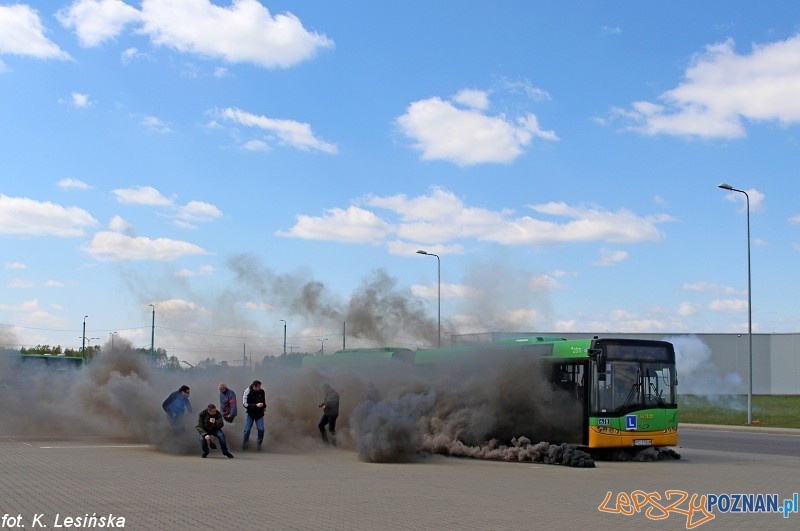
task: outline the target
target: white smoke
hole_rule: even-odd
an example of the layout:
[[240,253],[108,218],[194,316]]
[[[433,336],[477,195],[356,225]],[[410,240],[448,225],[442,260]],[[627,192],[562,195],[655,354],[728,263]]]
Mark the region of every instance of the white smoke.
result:
[[711,358],[711,348],[695,335],[667,337],[663,339],[674,345],[676,356],[676,367],[679,385],[678,389],[681,394],[708,395],[726,395],[739,394],[743,380],[741,375],[736,372],[721,374]]

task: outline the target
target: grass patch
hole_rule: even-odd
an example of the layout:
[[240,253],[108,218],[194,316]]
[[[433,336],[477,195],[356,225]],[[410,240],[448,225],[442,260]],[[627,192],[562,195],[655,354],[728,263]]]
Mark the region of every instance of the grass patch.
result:
[[[747,425],[747,395],[679,395],[678,400],[680,421],[684,423],[734,425]],[[753,395],[752,400],[752,411],[753,425],[765,427],[796,428],[800,430],[800,395]]]

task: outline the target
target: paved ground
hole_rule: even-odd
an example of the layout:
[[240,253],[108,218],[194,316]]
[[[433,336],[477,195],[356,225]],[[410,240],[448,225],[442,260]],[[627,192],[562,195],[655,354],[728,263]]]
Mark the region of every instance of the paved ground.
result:
[[[618,495],[639,490],[660,495],[663,502],[668,489],[694,494],[722,493],[779,494],[782,501],[800,490],[800,459],[682,449],[683,460],[664,462],[600,462],[595,469],[577,469],[551,465],[495,462],[433,457],[409,464],[373,464],[360,462],[353,451],[323,448],[303,453],[236,453],[236,459],[226,459],[217,451],[208,458],[162,454],[145,445],[89,438],[65,440],[36,440],[0,435],[0,514],[6,527],[18,522],[30,530],[40,523],[50,529],[70,518],[88,515],[124,517],[126,529],[357,529],[380,530],[403,529],[687,529],[687,514],[672,512],[659,522],[646,517],[647,505],[631,516],[607,511],[615,509]],[[718,514],[699,529],[796,529],[800,524],[800,513],[785,519],[779,514]],[[613,494],[605,512],[598,510],[609,491]],[[694,524],[704,517],[700,511],[691,518]],[[651,516],[665,515],[651,506]],[[688,500],[678,507],[687,513]]]

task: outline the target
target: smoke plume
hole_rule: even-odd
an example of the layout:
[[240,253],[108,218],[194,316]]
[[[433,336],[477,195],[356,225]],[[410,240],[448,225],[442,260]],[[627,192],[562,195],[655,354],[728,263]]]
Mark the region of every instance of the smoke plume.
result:
[[[212,370],[167,370],[150,368],[147,357],[133,351],[127,343],[118,339],[113,352],[108,349],[81,369],[56,370],[4,358],[0,382],[0,398],[10,411],[4,428],[8,437],[110,437],[152,444],[157,450],[173,453],[200,453],[199,437],[194,428],[199,413],[209,403],[218,403],[218,384],[223,381],[239,396],[239,418],[223,427],[232,452],[241,447],[243,426],[242,393],[254,379],[262,380],[267,399],[265,451],[315,451],[323,448],[317,426],[324,383],[332,385],[341,395],[340,416],[337,429],[339,447],[357,451],[362,460],[370,462],[405,462],[433,453],[454,456],[592,466],[592,459],[568,445],[534,444],[530,441],[568,440],[577,434],[563,432],[564,420],[576,413],[564,404],[573,402],[553,391],[543,392],[536,361],[512,359],[499,363],[476,362],[447,368],[413,366],[399,362],[356,368],[340,368],[325,372],[308,368],[286,367],[267,362],[253,370],[218,367]],[[182,430],[172,430],[160,405],[167,395],[184,384],[190,386],[193,413],[184,415]]]

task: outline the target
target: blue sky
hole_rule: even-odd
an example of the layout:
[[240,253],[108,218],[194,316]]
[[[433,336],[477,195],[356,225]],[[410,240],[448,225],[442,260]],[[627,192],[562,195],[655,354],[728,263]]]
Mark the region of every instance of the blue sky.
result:
[[437,341],[437,258],[416,254],[421,249],[440,256],[443,334],[497,331],[672,333],[747,332],[747,252],[745,195],[716,188],[725,181],[750,196],[753,323],[756,332],[798,332],[796,269],[800,254],[800,127],[800,7],[789,1],[758,5],[745,1],[673,2],[283,2],[183,0],[80,0],[70,2],[0,3],[0,143],[4,170],[0,192],[0,343],[12,347],[46,344],[81,347],[84,315],[90,344],[107,343],[112,336],[149,348],[154,306],[156,345],[188,361],[280,353],[285,319],[288,348],[305,351],[340,348],[345,325],[348,347],[384,343],[426,347]]

